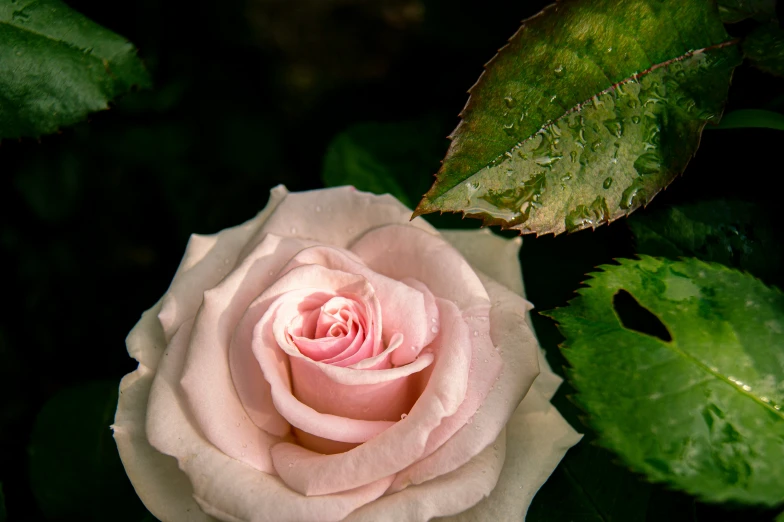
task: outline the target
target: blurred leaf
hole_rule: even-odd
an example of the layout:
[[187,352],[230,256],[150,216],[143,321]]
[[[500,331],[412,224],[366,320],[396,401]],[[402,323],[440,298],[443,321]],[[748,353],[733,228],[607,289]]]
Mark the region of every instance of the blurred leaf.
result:
[[725,114],[718,125],[705,127],[708,129],[723,129],[746,128],[766,128],[778,130],[784,130],[784,114],[766,110],[748,109],[746,110],[738,110]]
[[749,18],[753,18],[760,21],[769,20],[775,17],[776,5],[776,0],[718,0],[718,7],[720,16],[725,23],[732,23],[741,21]]
[[784,522],[784,512],[782,512],[776,517],[775,522]]
[[93,381],[60,391],[43,406],[36,420],[29,448],[29,465],[31,486],[40,508],[49,519],[138,522],[144,516],[146,511],[136,495],[125,473],[112,437],[110,426],[113,420],[118,398],[118,383],[114,381]]
[[703,0],[665,0],[654,3],[642,0],[562,1],[529,19],[490,63],[474,87],[434,185],[418,205],[415,215],[439,211],[461,212],[502,227],[543,234],[592,228],[626,215],[647,202],[681,173],[697,148],[703,125],[721,114],[733,69],[740,62],[739,51],[724,29],[714,5]]
[[59,0],[12,0],[0,2],[0,138],[34,137],[57,131],[61,126],[70,125],[85,119],[90,112],[107,109],[109,101],[136,86],[149,86],[150,80],[133,46],[121,37],[87,19]]
[[[690,259],[678,262],[644,256],[639,260],[620,259],[620,265],[602,265],[568,307],[549,312],[566,338],[563,352],[571,367],[568,374],[578,393],[576,401],[589,415],[589,421],[599,434],[598,443],[617,453],[632,469],[646,474],[650,480],[667,484],[711,502],[733,501],[773,506],[784,501],[784,445],[780,444],[784,436],[784,391],[778,384],[784,381],[784,360],[779,352],[784,342],[784,293],[767,287],[751,276],[716,265]],[[651,318],[631,324],[624,319],[636,311]],[[663,329],[663,334],[649,328],[653,322]]]
[[784,279],[781,269],[784,264],[784,238],[775,226],[775,215],[770,215],[760,205],[741,201],[708,200],[692,204],[687,204],[636,214],[628,222],[636,238],[638,253],[675,259],[679,257],[696,257],[704,261],[721,263],[726,266],[747,271],[769,284],[782,284]]
[[441,124],[433,117],[427,117],[419,120],[388,123],[363,123],[355,125],[335,137],[327,149],[322,171],[322,178],[326,186],[352,185],[361,190],[381,194],[390,193],[410,208],[427,189],[432,172],[437,168],[445,140]]
[[784,76],[784,31],[775,24],[768,24],[759,26],[747,36],[742,45],[743,51],[746,57],[758,68],[766,72],[780,77]]

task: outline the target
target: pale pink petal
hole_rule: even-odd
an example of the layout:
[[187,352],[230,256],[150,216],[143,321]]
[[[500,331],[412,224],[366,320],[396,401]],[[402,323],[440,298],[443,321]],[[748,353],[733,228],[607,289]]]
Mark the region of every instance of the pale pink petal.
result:
[[511,239],[507,239],[495,234],[488,228],[484,228],[476,230],[439,230],[442,237],[461,253],[474,269],[480,271],[515,293],[524,297],[522,272],[519,257],[522,240],[520,236]]
[[[506,446],[506,434],[502,431],[494,443],[455,470],[429,481],[383,497],[354,511],[344,522],[426,522],[437,518],[459,513],[474,506],[493,492],[504,464],[505,456],[511,449]],[[504,517],[500,518],[488,517],[481,522],[519,522],[521,518]]]
[[453,301],[463,313],[476,308],[486,308],[488,301],[487,293],[472,268],[456,249],[443,239],[411,226],[399,225],[388,225],[371,230],[352,244],[350,250],[359,256],[370,269],[397,281],[410,278],[423,282],[435,296]]
[[[471,343],[468,328],[454,304],[444,300],[437,300],[443,327],[431,346],[437,357],[425,389],[405,419],[398,422],[370,440],[344,453],[333,455],[321,455],[293,444],[283,443],[275,445],[271,450],[275,467],[281,477],[292,489],[307,495],[318,495],[347,490],[394,474],[418,460],[424,451],[430,433],[447,417],[454,414],[464,400],[467,388],[471,353]],[[361,371],[358,373],[378,373],[375,371]]]
[[263,234],[271,233],[283,236],[315,240],[322,244],[345,248],[368,230],[392,223],[404,224],[421,229],[431,234],[437,234],[436,230],[422,218],[411,219],[411,211],[391,195],[380,196],[357,190],[353,187],[346,186],[317,190],[291,193],[276,209],[251,243],[262,240]]
[[201,303],[203,292],[213,287],[227,275],[236,264],[248,242],[261,228],[276,208],[287,196],[288,191],[280,184],[272,190],[266,207],[252,219],[241,225],[223,230],[216,234],[204,236],[193,234],[189,241],[184,256],[169,288],[163,299],[163,306],[159,316],[167,341],[177,329],[184,321],[194,317]]
[[[527,305],[525,300],[489,278],[481,276],[493,303],[490,315],[490,336],[493,342],[489,349],[490,356],[485,352],[484,358],[473,363],[480,368],[475,367],[469,386],[477,382],[482,382],[486,375],[484,366],[498,360],[503,360],[503,372],[492,378],[491,389],[471,418],[470,424],[459,425],[449,437],[428,442],[428,447],[433,449],[433,453],[399,473],[389,491],[397,491],[411,484],[419,484],[460,467],[494,440],[502,429],[523,397],[528,391],[539,373],[538,356],[540,352],[538,344],[525,320]],[[440,429],[449,425],[451,418],[445,420]]]
[[[127,343],[129,354],[140,361],[138,369],[124,377],[120,384],[118,407],[112,427],[120,456],[126,471],[138,495],[148,510],[159,519],[171,522],[207,522],[213,519],[201,511],[192,497],[193,489],[186,475],[178,468],[176,460],[160,453],[148,443],[145,429],[147,406],[151,387],[160,356],[164,353],[166,341],[162,328],[157,318],[161,302],[146,312],[128,336]],[[142,360],[154,362],[153,368],[145,365]]]
[[[336,522],[344,519],[351,511],[378,498],[391,482],[392,477],[386,477],[365,486],[333,495],[306,497],[291,490],[278,478],[260,471],[226,455],[203,438],[187,411],[187,406],[180,394],[179,381],[183,369],[185,354],[185,344],[176,342],[169,345],[159,367],[153,383],[146,416],[148,438],[153,447],[162,453],[176,458],[180,468],[191,481],[194,497],[203,511],[222,520],[249,522],[298,522],[305,521]],[[163,519],[169,522],[188,521],[187,515]],[[174,506],[179,505],[175,499],[170,499]]]
[[[255,298],[272,283],[275,274],[287,260],[306,245],[303,241],[267,235],[254,251],[243,260],[220,284],[205,292],[190,336],[181,386],[194,418],[207,439],[228,455],[264,471],[270,471],[265,448],[257,445],[252,448],[242,448],[247,441],[267,436],[254,421],[248,420],[249,410],[265,413],[274,420],[269,432],[279,434],[286,428],[270,409],[263,386],[254,386],[260,395],[240,398],[240,394],[249,392],[242,385],[247,379],[234,382],[229,362],[233,335],[243,315]],[[238,346],[236,351],[250,350],[250,345]],[[248,342],[243,338],[239,342]]]
[[568,449],[576,444],[582,436],[574,431],[547,399],[540,394],[534,385],[516,410],[506,427],[507,437],[507,451],[503,469],[497,484],[490,495],[472,508],[453,517],[448,518],[443,521],[460,522],[513,521],[523,520],[534,495],[554,471]]

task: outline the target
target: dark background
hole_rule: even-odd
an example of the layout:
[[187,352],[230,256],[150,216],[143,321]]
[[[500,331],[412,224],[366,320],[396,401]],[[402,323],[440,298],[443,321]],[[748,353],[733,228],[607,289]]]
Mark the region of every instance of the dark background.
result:
[[[145,0],[120,4],[103,0],[69,0],[68,5],[134,42],[152,75],[155,89],[126,95],[90,121],[37,140],[6,141],[0,144],[0,253],[3,269],[0,331],[0,474],[9,520],[149,520],[120,468],[108,427],[113,418],[118,380],[136,367],[123,348],[125,335],[166,290],[191,232],[212,233],[250,218],[265,205],[270,187],[283,182],[291,191],[322,187],[322,163],[327,146],[337,134],[360,122],[430,121],[424,140],[436,141],[435,152],[425,154],[416,172],[435,173],[448,144],[443,138],[451,130],[482,67],[516,30],[521,20],[537,12],[546,2],[415,0],[239,0],[176,2]],[[647,485],[614,463],[604,451],[584,443],[573,451],[575,466],[592,469],[588,481],[602,483],[605,501],[583,491],[594,512],[568,511],[580,471],[558,471],[530,511],[529,520],[770,520],[773,512],[702,505],[685,496]],[[780,231],[782,194],[776,186],[782,172],[781,131],[745,130],[706,131],[700,151],[685,173],[640,214],[670,205],[714,198],[733,198],[754,202],[770,216],[769,225]],[[593,266],[635,253],[634,242],[625,219],[593,232],[525,239],[522,256],[529,297],[541,310],[563,305]],[[744,65],[736,71],[728,107],[784,110],[784,83]],[[563,362],[554,346],[560,340],[551,322],[537,317],[537,332],[558,372]],[[567,385],[555,401],[578,430],[587,432],[566,400]],[[444,218],[437,225],[477,226],[475,222]],[[409,186],[428,188],[428,174],[418,174]],[[742,36],[752,25],[742,22],[729,30]],[[35,420],[45,403],[60,392],[41,420]]]

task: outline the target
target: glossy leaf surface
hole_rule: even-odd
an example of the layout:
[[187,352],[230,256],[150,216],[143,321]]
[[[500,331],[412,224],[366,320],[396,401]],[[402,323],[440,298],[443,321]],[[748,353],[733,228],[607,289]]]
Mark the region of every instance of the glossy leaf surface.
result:
[[739,61],[739,51],[724,29],[714,4],[701,0],[686,1],[676,0],[570,0],[553,5],[527,21],[486,68],[472,92],[435,183],[417,207],[416,215],[439,211],[459,212],[526,233],[558,233],[594,227],[627,214],[647,202],[683,170],[697,148],[703,125],[720,118],[732,71]]
[[13,0],[0,2],[0,138],[34,137],[57,131],[60,127],[82,121],[91,112],[106,109],[110,100],[135,86],[147,86],[150,80],[133,46],[123,38],[89,20],[58,0]]
[[[589,279],[569,306],[550,312],[566,339],[563,352],[571,366],[568,376],[578,392],[575,400],[589,415],[589,421],[599,434],[599,443],[617,453],[626,464],[656,482],[664,482],[707,501],[753,503],[773,506],[784,501],[784,413],[784,356],[784,294],[743,273],[693,259],[678,262],[644,256],[639,260],[620,259],[621,265],[605,265]],[[638,327],[621,322],[630,305],[619,309],[617,295],[626,293],[666,328],[671,339],[668,343]]]
[[774,24],[760,26],[750,33],[743,43],[743,50],[746,56],[755,66],[764,71],[777,76],[784,77],[784,31]]

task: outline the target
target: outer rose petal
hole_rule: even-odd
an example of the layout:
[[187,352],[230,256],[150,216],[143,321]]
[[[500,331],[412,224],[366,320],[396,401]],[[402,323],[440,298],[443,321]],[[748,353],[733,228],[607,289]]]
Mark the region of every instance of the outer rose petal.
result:
[[163,353],[166,342],[162,328],[157,318],[161,306],[160,302],[145,313],[127,337],[128,350],[135,358],[152,363],[153,369],[141,364],[137,370],[125,376],[120,384],[120,396],[114,423],[112,427],[119,452],[127,473],[137,493],[147,509],[159,519],[169,521],[208,522],[214,519],[202,512],[193,498],[193,489],[187,477],[177,466],[176,460],[159,452],[149,444],[145,430],[147,405],[151,386],[160,357]]
[[[440,230],[443,237],[465,257],[472,267],[488,276],[524,298],[525,294],[522,275],[522,271],[519,260],[519,251],[522,245],[522,238],[505,239],[491,232],[488,228],[478,230]],[[539,356],[539,364],[541,372],[536,382],[541,392],[549,399],[554,395],[562,380],[559,376],[552,372],[541,349]],[[533,331],[533,326],[529,313],[526,317]],[[529,301],[527,310],[532,310],[533,306]]]
[[295,237],[314,240],[321,244],[345,248],[368,231],[377,227],[395,223],[413,226],[436,236],[438,231],[421,218],[410,220],[411,211],[391,195],[378,196],[365,192],[357,191],[354,187],[346,186],[323,190],[317,190],[291,193],[276,207],[275,211],[259,230],[250,243],[250,249],[268,233],[272,233],[286,237]]
[[170,286],[162,301],[162,309],[160,317],[166,339],[170,339],[179,326],[186,320],[193,317],[201,304],[203,292],[215,286],[234,266],[251,237],[262,227],[276,208],[287,196],[288,192],[284,186],[280,185],[271,190],[269,201],[264,209],[252,219],[241,225],[223,230],[216,234],[203,236],[195,234],[191,236],[183,258]]
[[[344,522],[425,522],[444,515],[449,515],[461,512],[473,506],[490,494],[496,484],[504,463],[506,447],[506,436],[503,430],[494,443],[458,469],[417,486],[411,486],[399,492],[385,496],[353,512]],[[481,522],[516,522],[520,519],[500,519],[488,518]]]
[[463,465],[493,442],[539,374],[538,356],[539,346],[525,321],[526,301],[489,278],[479,275],[493,302],[490,319],[492,341],[503,361],[503,371],[473,417],[471,423],[463,425],[445,442],[437,447],[434,452],[398,474],[390,490],[397,491],[411,484],[419,484],[454,470]]

